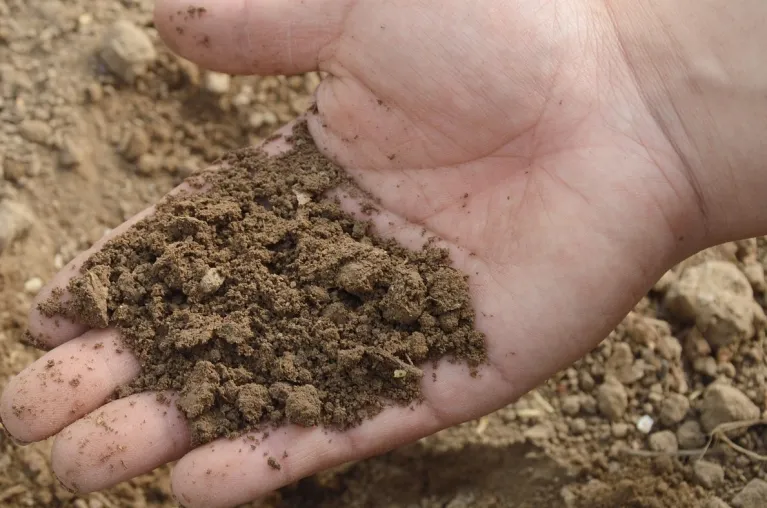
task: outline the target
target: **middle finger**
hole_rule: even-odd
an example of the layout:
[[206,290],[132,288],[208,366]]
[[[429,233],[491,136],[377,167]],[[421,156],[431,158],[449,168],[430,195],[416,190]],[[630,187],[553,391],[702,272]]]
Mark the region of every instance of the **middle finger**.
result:
[[185,418],[176,405],[176,396],[166,392],[162,398],[158,398],[158,393],[143,392],[113,401],[67,427],[56,437],[52,452],[53,469],[60,481],[79,492],[86,493],[104,489],[153,470],[157,467],[178,459],[190,450],[191,434]]

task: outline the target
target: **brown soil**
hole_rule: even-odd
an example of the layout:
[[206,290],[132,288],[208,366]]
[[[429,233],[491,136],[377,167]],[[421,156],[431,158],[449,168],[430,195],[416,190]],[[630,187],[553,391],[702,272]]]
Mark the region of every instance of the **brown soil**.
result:
[[406,405],[419,401],[422,376],[418,365],[448,355],[475,368],[486,359],[484,336],[473,329],[474,317],[469,298],[467,278],[449,265],[447,250],[428,247],[415,253],[374,234],[368,224],[343,213],[337,201],[324,197],[328,190],[353,186],[340,169],[320,154],[302,122],[288,140],[295,147],[274,158],[257,148],[229,154],[212,170],[190,178],[189,183],[205,192],[182,192],[159,205],[155,213],[107,244],[81,266],[81,275],[69,282],[70,297],[61,305],[57,294],[39,307],[51,318],[60,313],[93,327],[116,326],[142,365],[142,375],[119,391],[122,396],[144,391],[180,391],[178,405],[191,424],[193,446],[252,430],[265,423],[284,423],[345,429],[375,415],[390,402]]
[[[755,309],[765,309],[767,241],[761,238],[719,246],[688,259],[664,277],[627,318],[587,356],[517,402],[485,418],[452,428],[402,449],[302,480],[251,506],[282,508],[325,507],[565,507],[650,506],[699,507],[715,496],[729,503],[754,478],[767,478],[764,466],[753,453],[767,455],[766,426],[755,425],[731,436],[739,451],[717,439],[704,454],[722,476],[702,477],[694,468],[707,439],[705,427],[740,414],[763,414],[767,406],[767,372],[764,322]],[[41,284],[110,229],[157,200],[181,180],[229,151],[260,142],[307,107],[319,75],[235,78],[211,88],[207,74],[164,49],[151,25],[151,0],[0,0],[0,386],[41,354],[22,341],[31,300]],[[0,505],[11,507],[42,506],[107,507],[173,507],[167,466],[103,492],[82,496],[68,492],[53,478],[48,461],[50,441],[20,448],[0,431]],[[157,52],[156,59],[127,84],[114,76],[100,57],[104,35],[116,20],[129,20],[146,35]],[[737,389],[738,408],[726,407],[727,397],[706,397],[713,382]],[[637,427],[642,416],[653,420],[649,435]],[[242,397],[259,398],[256,387]]]

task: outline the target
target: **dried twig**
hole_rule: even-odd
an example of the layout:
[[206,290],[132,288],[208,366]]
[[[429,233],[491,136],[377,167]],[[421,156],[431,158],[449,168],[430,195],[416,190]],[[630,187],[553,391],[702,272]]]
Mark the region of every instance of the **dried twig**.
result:
[[702,448],[690,450],[681,450],[673,452],[621,449],[621,451],[628,455],[643,457],[674,456],[694,456],[699,455],[698,460],[702,459],[705,456],[715,440],[719,439],[735,451],[757,461],[767,462],[767,456],[759,454],[750,450],[746,449],[735,443],[727,436],[727,432],[749,428],[758,425],[763,425],[767,424],[767,419],[752,420],[723,423],[713,429],[706,445]]
[[[767,456],[748,450],[733,442],[726,434],[726,432],[748,428],[758,425],[767,424],[767,419],[759,419],[747,421],[726,423],[717,426],[712,433],[712,437],[717,436],[726,444],[736,451],[745,455],[754,460],[758,461],[767,462]],[[710,440],[708,446],[711,444],[711,438]]]

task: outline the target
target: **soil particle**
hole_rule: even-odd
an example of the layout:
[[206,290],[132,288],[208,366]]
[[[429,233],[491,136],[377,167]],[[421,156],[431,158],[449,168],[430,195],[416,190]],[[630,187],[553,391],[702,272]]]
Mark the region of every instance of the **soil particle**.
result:
[[200,281],[198,288],[200,295],[209,295],[216,292],[221,286],[225,279],[216,268],[210,268],[205,274]]
[[572,395],[571,396],[565,397],[562,402],[561,407],[563,413],[569,416],[574,416],[578,414],[580,410],[581,406],[580,397]]
[[427,292],[426,287],[418,271],[402,269],[397,273],[384,298],[384,318],[392,322],[407,325],[414,323],[421,315],[425,307]]
[[712,489],[716,487],[724,482],[724,470],[720,465],[704,460],[697,460],[693,465],[693,470],[696,480],[703,486],[707,488]]
[[195,176],[190,183],[210,187],[205,193],[180,194],[159,205],[155,214],[107,245],[87,261],[70,285],[71,301],[58,305],[54,297],[40,308],[49,315],[61,313],[95,327],[116,326],[143,366],[139,378],[119,390],[120,397],[144,390],[179,390],[179,407],[190,421],[195,446],[219,437],[236,435],[263,425],[290,422],[305,426],[322,425],[344,429],[371,417],[391,403],[406,405],[419,401],[422,372],[416,365],[448,356],[467,361],[473,370],[486,360],[484,337],[474,329],[466,277],[450,266],[447,251],[430,248],[415,252],[373,235],[368,224],[352,219],[322,193],[331,188],[350,184],[338,168],[318,153],[303,123],[294,135],[295,148],[274,159],[253,148],[233,153],[222,159],[222,169]]
[[628,406],[628,396],[625,388],[618,380],[611,376],[608,376],[603,384],[598,388],[596,396],[599,410],[606,417],[614,421],[619,420],[625,413]]
[[697,420],[689,420],[680,425],[676,433],[678,444],[681,449],[699,449],[705,446],[707,439],[705,434],[704,434],[700,424]]
[[748,260],[742,268],[744,274],[754,290],[754,291],[763,292],[767,289],[767,281],[765,278],[765,270],[762,264],[761,264],[755,260]]
[[151,141],[148,134],[143,129],[137,128],[133,128],[126,131],[121,142],[121,152],[127,161],[134,161],[138,160],[149,151],[151,145]]
[[[255,383],[249,383],[238,387],[237,394],[236,406],[248,423],[256,424],[260,421],[265,412],[267,412],[271,406],[271,399],[270,392],[265,386]],[[288,385],[284,386],[289,389]]]
[[43,280],[39,277],[33,277],[25,281],[24,286],[24,290],[26,294],[34,295],[38,293],[42,288],[44,284]]
[[[91,327],[102,328],[108,326],[107,302],[109,289],[109,271],[107,267],[102,265],[87,271],[84,276],[73,280],[69,287],[72,298],[67,307],[68,312],[76,313],[79,321]],[[42,305],[48,312],[56,310],[56,302],[51,300],[50,305]]]
[[220,377],[215,367],[211,362],[202,360],[197,362],[188,377],[187,382],[181,392],[178,404],[179,408],[190,418],[197,417],[208,411],[213,405],[215,401],[216,391],[220,383]]
[[26,205],[8,200],[4,201],[0,201],[0,253],[13,243],[16,240],[24,236],[30,229],[34,223],[34,217],[30,209]]
[[111,71],[125,81],[130,83],[146,72],[148,66],[156,59],[157,55],[151,40],[145,32],[132,23],[126,20],[120,20],[113,24],[108,30],[103,40],[100,55]]
[[703,504],[703,508],[730,508],[730,505],[729,505],[719,497],[712,497]]
[[644,374],[638,362],[634,362],[634,356],[629,344],[623,343],[619,343],[614,346],[612,354],[605,365],[606,372],[613,375],[622,384],[629,385],[640,379]]
[[678,445],[676,437],[672,431],[665,430],[651,434],[648,439],[648,445],[651,450],[666,453],[672,453],[678,451]]
[[321,401],[317,390],[313,385],[296,386],[288,396],[285,403],[285,411],[288,422],[308,427],[318,424],[321,411]]
[[687,397],[681,394],[674,393],[670,394],[662,401],[660,411],[660,422],[667,426],[671,426],[680,422],[685,418],[690,408],[690,403]]
[[68,136],[62,141],[59,154],[59,164],[65,168],[75,168],[80,166],[86,160],[86,154],[83,147],[85,143],[80,140],[76,140]]
[[163,163],[161,157],[150,153],[145,153],[140,156],[136,162],[136,169],[139,174],[143,176],[151,176],[159,172],[162,168]]
[[701,406],[701,422],[704,430],[710,434],[717,426],[724,423],[747,420],[754,420],[760,417],[760,409],[742,392],[734,387],[717,382],[707,387]]
[[715,348],[752,338],[758,326],[765,324],[765,315],[763,309],[753,300],[753,290],[746,276],[731,262],[712,260],[686,269],[679,280],[672,284],[666,296],[665,302],[669,309],[682,319],[692,320],[708,342]]
[[736,495],[732,500],[732,504],[733,508],[762,508],[767,505],[767,482],[761,479],[755,478],[746,485],[741,492]]
[[43,145],[49,143],[52,135],[52,130],[50,126],[43,121],[27,119],[22,122],[19,126],[19,132],[26,140]]
[[612,424],[611,429],[612,435],[620,439],[624,438],[628,435],[629,431],[629,425],[625,423],[619,423],[621,422]]

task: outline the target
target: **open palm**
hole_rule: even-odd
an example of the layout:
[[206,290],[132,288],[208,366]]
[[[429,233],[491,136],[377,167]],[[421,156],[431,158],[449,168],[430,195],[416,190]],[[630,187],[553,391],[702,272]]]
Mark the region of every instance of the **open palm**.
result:
[[[267,0],[197,2],[206,8],[191,13],[181,0],[163,0],[158,4],[156,21],[167,42],[180,53],[208,68],[235,73],[288,74],[320,69],[330,74],[317,91],[317,112],[308,115],[309,127],[319,146],[380,200],[382,211],[374,219],[379,231],[416,248],[424,241],[424,229],[452,251],[454,264],[468,273],[479,327],[487,336],[491,363],[475,380],[462,365],[441,364],[437,383],[424,382],[426,401],[414,410],[394,408],[343,434],[291,426],[274,433],[252,453],[243,453],[241,440],[219,441],[190,451],[188,429],[176,408],[158,403],[155,394],[139,394],[102,405],[109,393],[138,374],[138,362],[122,350],[115,331],[93,330],[31,312],[30,331],[54,349],[10,382],[0,408],[6,428],[22,441],[39,440],[58,433],[53,452],[54,471],[67,486],[86,491],[104,488],[178,458],[172,483],[181,503],[191,506],[229,506],[248,501],[299,478],[340,463],[379,453],[506,405],[588,351],[610,331],[665,269],[702,245],[694,191],[674,151],[648,111],[622,54],[609,9],[593,1],[409,0],[314,0],[302,2]],[[75,273],[67,266],[39,296],[43,299]],[[286,452],[278,472],[267,466],[263,452],[279,457]],[[76,267],[88,252],[72,262]]]

